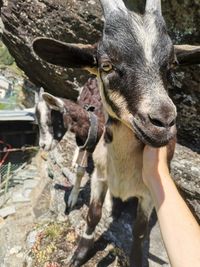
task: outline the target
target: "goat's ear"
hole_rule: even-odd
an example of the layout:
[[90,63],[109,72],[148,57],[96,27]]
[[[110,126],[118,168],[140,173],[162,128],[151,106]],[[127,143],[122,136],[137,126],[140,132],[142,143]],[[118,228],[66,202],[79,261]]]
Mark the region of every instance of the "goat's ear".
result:
[[64,104],[62,100],[61,99],[54,96],[48,93],[44,93],[43,92],[42,97],[46,103],[51,109],[55,110],[60,111],[62,112],[64,109]]
[[42,95],[44,93],[44,89],[41,87],[39,91],[40,92],[35,92],[35,104],[36,104],[43,100]]
[[35,103],[36,105],[39,101],[39,93],[35,91],[34,93],[35,99]]
[[41,96],[44,92],[44,88],[42,87],[40,87],[39,93]]
[[184,45],[174,45],[174,48],[175,54],[179,64],[181,65],[185,65],[200,64],[200,46]]
[[44,88],[42,87],[41,86],[38,94],[40,102],[43,98],[42,99],[42,95],[44,92]]
[[96,55],[96,47],[91,45],[75,44],[61,42],[54,39],[46,38],[38,38],[33,41],[33,42],[32,46],[35,53],[42,59],[49,63],[60,66],[64,67],[73,68],[82,68],[87,69],[94,68],[97,66]]

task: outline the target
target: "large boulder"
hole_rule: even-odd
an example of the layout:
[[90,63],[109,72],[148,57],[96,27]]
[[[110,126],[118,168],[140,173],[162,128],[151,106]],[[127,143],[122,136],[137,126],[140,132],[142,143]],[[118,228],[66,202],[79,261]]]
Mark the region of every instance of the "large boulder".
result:
[[27,0],[8,1],[6,6],[2,8],[2,19],[5,26],[4,32],[2,37],[11,54],[15,59],[17,64],[36,85],[45,87],[44,88],[48,91],[56,95],[73,99],[76,99],[78,95],[78,91],[76,90],[76,85],[82,84],[86,81],[88,76],[81,70],[64,69],[50,65],[38,59],[32,50],[32,42],[36,37],[43,36],[53,37],[66,42],[94,43],[100,38],[102,25],[100,7],[96,8],[96,1],[69,1],[61,0],[57,1],[49,0],[40,1],[36,0],[31,1]]

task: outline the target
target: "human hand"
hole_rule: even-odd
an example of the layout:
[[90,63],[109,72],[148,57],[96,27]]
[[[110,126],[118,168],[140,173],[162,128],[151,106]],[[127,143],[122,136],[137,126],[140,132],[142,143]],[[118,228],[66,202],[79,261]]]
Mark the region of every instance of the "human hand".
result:
[[169,175],[169,171],[167,161],[167,147],[155,148],[146,145],[143,152],[143,164],[142,175],[144,183],[149,187],[152,182],[157,180],[158,181],[161,175]]

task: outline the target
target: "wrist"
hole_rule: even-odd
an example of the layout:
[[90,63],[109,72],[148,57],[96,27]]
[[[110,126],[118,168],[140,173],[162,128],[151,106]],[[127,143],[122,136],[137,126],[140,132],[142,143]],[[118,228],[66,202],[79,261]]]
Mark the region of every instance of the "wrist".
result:
[[147,186],[154,201],[154,205],[155,205],[157,211],[162,204],[165,198],[169,196],[175,190],[177,190],[175,185],[169,173],[170,172],[164,172],[166,173],[158,174],[150,179],[146,182],[146,186]]

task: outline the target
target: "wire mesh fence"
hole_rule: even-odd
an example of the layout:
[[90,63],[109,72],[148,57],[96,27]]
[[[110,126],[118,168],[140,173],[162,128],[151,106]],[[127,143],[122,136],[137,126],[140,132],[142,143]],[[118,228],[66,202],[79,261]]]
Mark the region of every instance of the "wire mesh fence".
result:
[[30,159],[34,151],[34,155],[38,150],[38,147],[34,146],[23,147],[19,148],[13,148],[9,145],[1,141],[0,144],[1,144],[0,151],[0,197],[4,195],[3,204],[6,200],[6,196],[8,191],[10,187],[14,187],[14,186],[23,182],[20,179],[20,174],[19,176],[20,170],[21,170],[27,165],[28,159]]
[[[0,167],[0,185],[2,181],[3,182],[9,170],[10,174],[11,174],[15,172],[16,170],[22,166],[22,163],[20,162],[16,163],[12,163],[12,165],[9,161],[9,163],[6,163],[1,166]],[[10,171],[9,169],[10,167]]]

